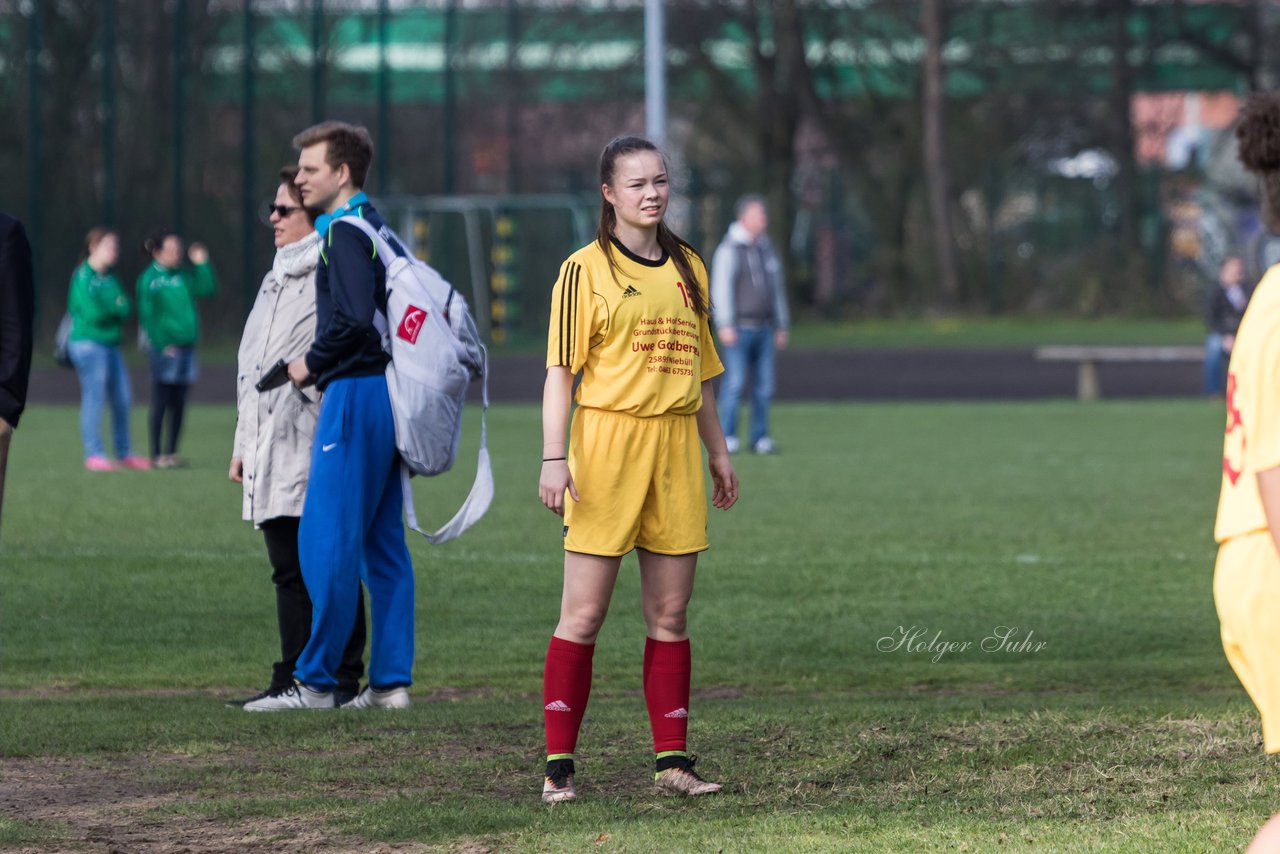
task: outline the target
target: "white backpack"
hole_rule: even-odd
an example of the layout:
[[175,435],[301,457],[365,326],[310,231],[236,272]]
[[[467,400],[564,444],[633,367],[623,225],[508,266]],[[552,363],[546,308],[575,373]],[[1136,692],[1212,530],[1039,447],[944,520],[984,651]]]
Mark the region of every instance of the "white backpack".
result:
[[[398,451],[402,459],[401,480],[407,524],[434,545],[454,539],[478,521],[490,506],[494,492],[485,418],[489,403],[487,387],[487,354],[465,300],[437,271],[416,258],[398,255],[388,238],[405,245],[387,226],[381,232],[361,217],[342,217],[333,223],[356,226],[371,239],[386,269],[387,313],[376,313],[374,323],[382,336],[383,348],[392,358],[386,370]],[[410,484],[411,475],[433,476],[451,469],[461,440],[462,410],[470,381],[482,381],[481,433],[476,478],[466,499],[453,518],[433,534],[423,531],[417,521]]]

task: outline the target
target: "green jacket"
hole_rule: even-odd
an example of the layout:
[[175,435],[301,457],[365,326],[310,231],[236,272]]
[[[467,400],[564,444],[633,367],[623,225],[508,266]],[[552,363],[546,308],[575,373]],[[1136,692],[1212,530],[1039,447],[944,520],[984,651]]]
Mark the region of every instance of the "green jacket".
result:
[[111,346],[119,345],[121,338],[121,328],[130,313],[131,305],[117,278],[111,273],[99,274],[85,261],[73,273],[68,296],[68,311],[73,319],[70,337],[71,341],[90,341]]
[[217,283],[210,264],[195,265],[191,271],[169,269],[154,261],[139,277],[137,283],[137,295],[139,322],[153,349],[159,351],[171,345],[192,347],[198,339],[198,318],[195,299],[211,297],[216,293]]

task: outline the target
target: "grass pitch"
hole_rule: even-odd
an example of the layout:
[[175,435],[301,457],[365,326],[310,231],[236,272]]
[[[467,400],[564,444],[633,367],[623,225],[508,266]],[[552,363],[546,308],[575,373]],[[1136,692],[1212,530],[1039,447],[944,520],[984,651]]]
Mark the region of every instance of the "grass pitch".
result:
[[[691,614],[695,675],[691,744],[708,776],[728,783],[723,796],[689,803],[652,794],[640,671],[643,636],[633,558],[625,566],[595,660],[596,682],[579,749],[580,802],[547,809],[540,804],[542,655],[559,606],[559,522],[537,503],[538,410],[500,405],[489,418],[499,497],[488,517],[462,540],[438,549],[410,540],[419,579],[415,705],[405,713],[247,715],[220,702],[265,686],[275,643],[270,573],[260,536],[239,519],[239,487],[225,480],[235,412],[226,407],[193,408],[183,447],[193,465],[184,471],[93,475],[81,470],[74,408],[35,407],[13,443],[0,554],[0,847],[24,850],[352,850],[369,841],[410,850],[1202,851],[1241,848],[1279,803],[1275,762],[1263,756],[1255,713],[1222,656],[1211,593],[1221,405],[1186,401],[1132,404],[790,405],[775,410],[781,456],[737,458],[744,499],[729,513],[714,512]],[[458,473],[416,485],[420,515],[437,522],[466,494],[473,460],[464,448]]]

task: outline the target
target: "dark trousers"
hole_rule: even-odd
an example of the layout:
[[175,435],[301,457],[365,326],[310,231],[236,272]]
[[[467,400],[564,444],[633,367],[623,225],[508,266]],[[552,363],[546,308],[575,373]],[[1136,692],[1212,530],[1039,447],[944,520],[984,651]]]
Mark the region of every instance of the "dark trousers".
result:
[[[273,573],[272,578],[276,590],[277,612],[281,646],[281,660],[274,663],[271,690],[282,689],[293,684],[297,659],[309,640],[312,620],[312,602],[303,581],[298,549],[298,532],[300,519],[296,517],[277,517],[261,524]],[[355,693],[364,672],[362,657],[366,640],[365,608],[362,590],[357,585],[357,601],[356,620],[336,674],[339,691]]]
[[[149,424],[150,451],[153,458],[163,455],[176,455],[177,444],[185,410],[188,385],[153,382]],[[163,446],[161,442],[162,427],[167,413],[168,417],[168,429],[165,433]]]

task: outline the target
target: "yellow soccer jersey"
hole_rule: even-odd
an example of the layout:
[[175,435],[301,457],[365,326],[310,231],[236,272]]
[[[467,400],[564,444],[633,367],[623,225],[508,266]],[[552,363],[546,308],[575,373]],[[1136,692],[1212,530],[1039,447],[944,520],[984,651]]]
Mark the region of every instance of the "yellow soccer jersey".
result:
[[1221,489],[1214,538],[1220,543],[1245,534],[1266,529],[1267,525],[1256,481],[1256,473],[1280,466],[1280,265],[1267,272],[1253,294],[1237,334],[1229,365]]
[[[547,367],[564,366],[583,374],[575,397],[580,406],[625,413],[640,417],[695,414],[701,406],[701,383],[725,371],[714,347],[708,319],[695,313],[675,263],[669,258],[652,261],[635,256],[615,240],[612,247],[617,270],[616,282],[604,253],[595,241],[574,253],[563,263],[552,297],[547,359]],[[691,261],[704,296],[707,292],[705,266],[694,256]]]

